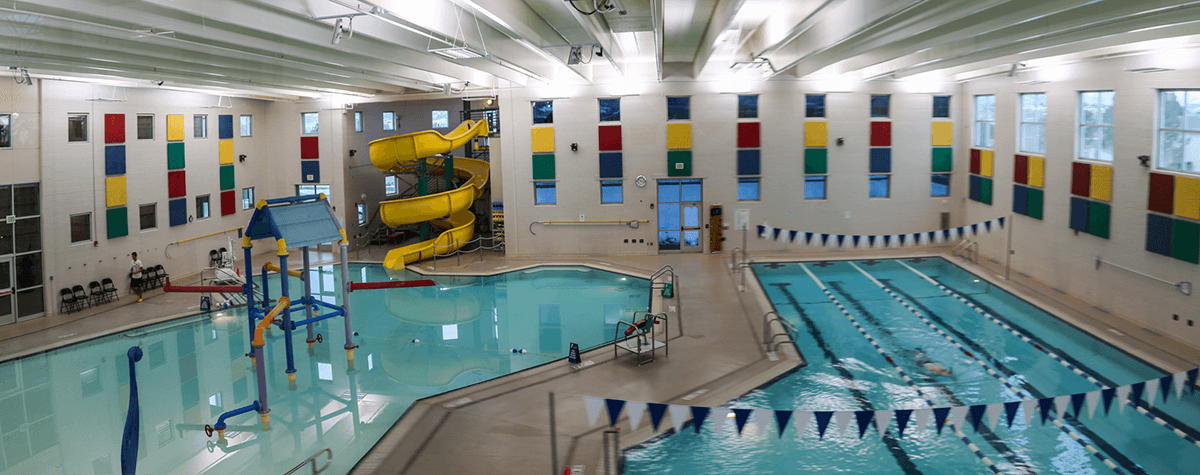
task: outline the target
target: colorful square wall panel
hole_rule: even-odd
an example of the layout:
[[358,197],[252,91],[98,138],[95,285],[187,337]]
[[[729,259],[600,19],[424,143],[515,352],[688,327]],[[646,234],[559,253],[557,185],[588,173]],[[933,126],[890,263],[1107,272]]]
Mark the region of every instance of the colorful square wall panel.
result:
[[980,150],[975,149],[971,149],[969,164],[969,172],[973,174],[980,174],[981,166],[981,157]]
[[184,126],[184,115],[180,114],[169,114],[166,116],[167,124],[167,141],[180,141],[184,140],[185,127]]
[[1173,214],[1174,204],[1174,175],[1152,173],[1150,176],[1148,209],[1154,211],[1166,214]]
[[692,124],[688,123],[667,123],[667,145],[669,150],[683,150],[692,148]]
[[106,216],[107,238],[111,239],[128,235],[128,209],[125,207],[106,209]]
[[1091,165],[1086,163],[1074,162],[1072,165],[1072,170],[1071,193],[1074,195],[1087,197],[1090,196]]
[[1027,209],[1025,215],[1032,218],[1039,219],[1043,219],[1044,199],[1044,190],[1037,188],[1027,188]]
[[932,122],[932,146],[952,146],[953,126],[953,122]]
[[1171,241],[1173,234],[1172,227],[1174,220],[1168,217],[1152,214],[1147,214],[1147,226],[1146,243],[1145,250],[1166,256],[1171,256]]
[[305,161],[301,163],[301,183],[320,183],[321,180],[320,175],[320,161]]
[[989,150],[982,150],[980,154],[980,174],[987,177],[994,177],[994,153]]
[[871,122],[870,127],[870,146],[875,147],[886,147],[891,146],[891,122]]
[[668,176],[675,177],[683,177],[692,176],[692,151],[668,151],[667,161]]
[[225,140],[219,140],[219,165],[230,165],[234,163],[234,141],[230,138]]
[[622,153],[600,153],[599,158],[600,178],[619,178],[623,177],[623,160]]
[[1091,170],[1090,197],[1096,199],[1107,201],[1112,201],[1112,196],[1113,168],[1109,166],[1097,165],[1092,165]]
[[828,143],[828,135],[827,122],[823,121],[809,121],[804,124],[805,147],[826,147]]
[[234,166],[229,165],[219,167],[220,187],[221,190],[231,190],[235,188],[235,183]]
[[186,224],[188,222],[187,205],[187,198],[180,198],[169,201],[169,225],[173,227]]
[[1027,190],[1030,188],[1017,184],[1013,184],[1013,212],[1017,214],[1026,215],[1028,206],[1028,197]]
[[618,151],[622,149],[622,130],[620,125],[609,125],[605,126],[599,126],[598,138],[599,144],[599,150],[604,151]]
[[742,122],[737,124],[737,148],[755,148],[760,147],[760,122]]
[[222,140],[227,139],[233,139],[233,115],[218,115],[218,139]]
[[124,145],[109,145],[105,147],[105,175],[118,175],[126,173],[126,150]]
[[1176,219],[1172,224],[1171,257],[1195,264],[1200,262],[1200,224],[1194,222]]
[[125,123],[124,114],[105,114],[105,143],[120,143],[125,142]]
[[1180,176],[1176,176],[1174,187],[1174,214],[1178,216],[1194,219],[1200,219],[1200,178],[1195,178]]
[[168,171],[168,192],[169,198],[177,198],[186,196],[186,174],[185,170]]
[[953,165],[952,156],[953,158],[952,148],[946,147],[938,147],[932,149],[932,164],[931,171],[938,172],[948,172],[952,171]]
[[531,128],[532,153],[553,153],[555,150],[554,129],[550,127]]
[[1087,232],[1088,228],[1088,217],[1089,201],[1076,197],[1070,197],[1070,218],[1069,227],[1074,230],[1078,231]]
[[869,173],[891,173],[891,148],[874,148],[870,150],[870,154]]
[[1028,184],[1028,157],[1023,155],[1016,155],[1014,163],[1014,183]]
[[106,207],[125,206],[127,203],[127,177],[123,176],[117,176],[115,177],[108,177],[105,179]]
[[827,161],[828,149],[822,148],[814,148],[810,149],[806,149],[804,155],[804,174],[823,174],[827,173]]
[[185,168],[185,143],[181,142],[167,143],[167,166],[168,170],[176,170]]
[[[301,153],[301,159],[319,159],[319,142],[318,137],[314,136],[300,137]],[[232,157],[232,140],[228,140],[229,145],[230,143],[229,149],[230,157]],[[222,143],[227,142],[223,140]]]
[[536,154],[532,156],[532,179],[537,180],[551,180],[556,178],[555,161],[555,156],[552,154]]
[[1041,188],[1045,188],[1045,157],[1029,156],[1028,161],[1029,176],[1028,183],[1029,185]]
[[985,204],[992,205],[993,186],[993,182],[991,178],[981,177],[979,181],[979,197],[978,201]]
[[761,175],[761,157],[760,150],[754,149],[737,150],[737,175]]
[[1100,202],[1089,202],[1088,221],[1088,233],[1105,239],[1109,238],[1110,225],[1111,205]]
[[233,214],[238,211],[237,207],[238,205],[234,189],[220,192],[220,205],[221,209],[220,212],[221,216],[225,216]]
[[980,193],[981,185],[980,185],[982,178],[976,175],[969,175],[969,199],[976,201],[980,201]]

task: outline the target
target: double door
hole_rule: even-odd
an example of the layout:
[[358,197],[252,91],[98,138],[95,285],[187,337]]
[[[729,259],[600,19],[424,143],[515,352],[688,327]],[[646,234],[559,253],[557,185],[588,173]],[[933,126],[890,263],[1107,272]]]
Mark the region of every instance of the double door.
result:
[[13,281],[13,266],[12,257],[0,257],[0,325],[8,324],[15,322],[14,303],[15,295]]
[[660,252],[701,252],[703,247],[701,240],[703,222],[701,214],[702,204],[702,182],[698,178],[688,180],[658,180],[658,244]]

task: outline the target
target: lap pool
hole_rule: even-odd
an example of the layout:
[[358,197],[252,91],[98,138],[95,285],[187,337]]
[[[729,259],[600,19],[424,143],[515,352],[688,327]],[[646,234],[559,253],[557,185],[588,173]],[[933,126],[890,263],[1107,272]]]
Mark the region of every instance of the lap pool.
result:
[[[790,426],[780,437],[772,423],[763,431],[749,423],[738,437],[732,418],[718,435],[707,421],[698,434],[691,427],[647,441],[625,452],[625,473],[720,473],[971,474],[994,473],[1059,474],[1197,474],[1199,464],[1200,393],[1185,390],[1182,399],[1156,400],[1152,408],[1144,400],[1122,408],[1117,401],[1106,416],[1102,407],[1090,418],[1086,406],[1077,418],[1074,409],[1041,425],[1038,413],[1027,426],[1019,415],[1009,428],[1003,415],[993,429],[985,419],[977,432],[967,421],[938,435],[932,421],[918,433],[911,424],[901,436],[894,420],[882,438],[873,427],[861,438],[852,412],[993,404],[1090,392],[1159,378],[1169,374],[1095,338],[941,258],[753,264],[752,268],[775,310],[799,330],[796,345],[808,365],[727,405],[734,408],[818,411],[840,411],[820,439],[816,421],[808,423],[803,435]],[[940,376],[923,367],[918,347],[930,359],[952,370],[952,376]]]
[[[431,277],[438,286],[356,292],[352,294],[353,328],[358,334],[354,368],[347,367],[341,318],[318,321],[321,341],[308,351],[303,328],[292,333],[298,372],[296,388],[290,388],[284,369],[284,335],[277,327],[267,335],[265,348],[272,429],[263,433],[254,413],[229,418],[228,445],[219,445],[202,430],[224,411],[247,405],[257,398],[254,368],[245,356],[250,341],[243,309],[199,315],[116,334],[0,363],[0,474],[120,474],[121,440],[128,402],[129,385],[127,349],[141,344],[145,357],[136,365],[141,418],[137,474],[283,474],[322,449],[330,448],[334,454],[329,474],[346,474],[416,400],[540,365],[566,356],[571,341],[587,350],[612,339],[618,319],[649,308],[650,288],[648,280],[585,267],[545,266],[486,277]],[[314,296],[337,304],[341,288],[339,267],[314,268],[310,274]],[[351,265],[352,280],[375,282],[392,280],[379,265]],[[290,295],[304,295],[301,281],[290,278]],[[398,280],[425,278],[408,272]]]

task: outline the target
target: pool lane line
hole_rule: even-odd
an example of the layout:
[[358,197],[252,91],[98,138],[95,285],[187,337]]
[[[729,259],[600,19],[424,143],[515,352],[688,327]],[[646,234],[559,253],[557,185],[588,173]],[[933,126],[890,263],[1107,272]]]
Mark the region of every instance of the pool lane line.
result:
[[[931,407],[935,406],[931,398],[923,392],[920,388],[907,374],[882,348],[876,341],[857,321],[828,289],[804,264],[800,262],[800,266],[818,286],[860,333],[864,337],[868,340],[875,349],[900,375],[911,388]],[[964,432],[952,423],[945,424],[950,427],[959,438],[993,473],[1001,474],[1000,469],[968,438]]]
[[[1091,382],[1102,390],[1107,390],[1112,388],[1096,378],[1047,348],[995,316],[951,289],[914,268],[901,261],[896,260],[902,265],[969,307],[979,314],[992,321],[1023,341],[1031,345],[1060,363],[1069,370]],[[1200,448],[1200,440],[1173,425],[1158,414],[1143,408],[1138,400],[1127,400],[1126,404],[1133,407],[1136,411],[1144,415],[1166,429]],[[1172,417],[1180,426],[1188,427],[1180,421]]]
[[[788,304],[793,307],[809,329],[809,333],[817,343],[826,358],[832,363],[832,367],[846,380],[850,382],[854,381],[854,375],[846,369],[837,356],[829,348],[823,337],[822,333],[792,294],[786,289],[791,283],[772,283],[784,296]],[[897,463],[907,475],[917,475],[922,473],[908,455],[893,437],[886,435],[881,438],[890,454],[895,458]],[[847,385],[847,389],[861,410],[875,410],[866,395],[853,385]]]
[[[1024,391],[1011,384],[1008,379],[1011,375],[1006,376],[999,373],[980,358],[976,356],[955,339],[935,324],[928,318],[876,278],[852,262],[850,264],[920,320],[967,356],[980,365],[987,373],[1000,382],[1011,391],[1026,401],[1035,401],[1028,391]],[[1056,417],[1050,419],[1055,425],[1111,469],[1120,475],[1125,473],[1119,466],[1103,453],[1084,440],[1077,434],[1071,430]],[[1025,410],[1031,410],[1030,406],[1023,404]]]

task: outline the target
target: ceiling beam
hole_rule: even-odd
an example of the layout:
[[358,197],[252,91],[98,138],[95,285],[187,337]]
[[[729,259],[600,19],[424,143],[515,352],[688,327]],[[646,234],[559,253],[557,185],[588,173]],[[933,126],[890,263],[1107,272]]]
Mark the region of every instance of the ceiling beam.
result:
[[599,13],[584,15],[575,9],[562,2],[561,8],[566,8],[585,30],[592,40],[599,44],[605,53],[605,56],[610,64],[620,75],[624,76],[624,67],[625,61],[623,51],[613,34],[603,15]]
[[710,58],[715,48],[716,42],[729,27],[743,4],[745,0],[718,0],[714,7],[710,20],[702,37],[695,57],[693,61],[693,77],[698,77]]

